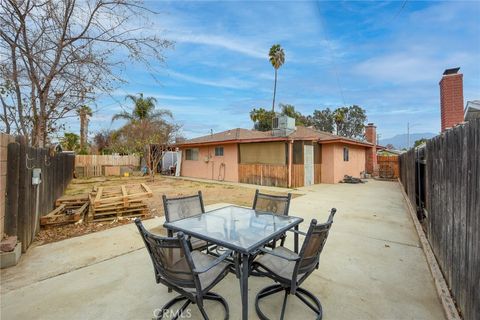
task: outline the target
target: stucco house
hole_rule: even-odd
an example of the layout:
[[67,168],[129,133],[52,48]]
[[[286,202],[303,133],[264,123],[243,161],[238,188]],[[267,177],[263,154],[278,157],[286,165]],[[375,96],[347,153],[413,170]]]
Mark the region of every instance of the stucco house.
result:
[[275,119],[276,125],[274,131],[264,132],[238,128],[192,139],[186,140],[176,145],[181,152],[180,171],[181,176],[207,179],[255,184],[267,186],[298,187],[321,183],[338,183],[346,175],[359,177],[362,172],[373,172],[376,167],[376,134],[374,124],[369,124],[366,128],[366,137],[368,142],[347,138],[309,128],[294,125],[294,119],[286,117],[279,117]]

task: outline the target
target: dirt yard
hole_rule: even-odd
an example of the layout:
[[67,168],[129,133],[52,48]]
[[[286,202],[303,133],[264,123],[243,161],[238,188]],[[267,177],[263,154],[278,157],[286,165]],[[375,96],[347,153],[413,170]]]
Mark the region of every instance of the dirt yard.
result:
[[[115,186],[123,184],[133,184],[146,183],[151,189],[153,193],[153,197],[146,200],[153,216],[163,216],[163,211],[162,196],[164,193],[168,197],[191,195],[201,190],[203,195],[204,203],[206,205],[222,202],[230,203],[245,206],[251,206],[255,193],[255,189],[242,186],[193,181],[157,175],[153,183],[149,177],[101,177],[86,179],[76,179],[72,180],[65,193],[67,195],[76,195],[89,193],[94,186]],[[48,243],[107,229],[128,223],[134,219],[123,219],[110,222],[94,222],[78,224],[71,224],[58,227],[53,227],[41,230],[37,236],[35,241],[37,245]],[[274,194],[282,194],[280,193],[266,192]],[[262,190],[261,185],[258,189]]]

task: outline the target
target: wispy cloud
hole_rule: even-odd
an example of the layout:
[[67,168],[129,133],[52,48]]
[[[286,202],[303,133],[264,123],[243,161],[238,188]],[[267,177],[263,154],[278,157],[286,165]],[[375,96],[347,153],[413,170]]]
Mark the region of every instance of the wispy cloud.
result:
[[252,46],[250,41],[245,40],[243,41],[238,38],[221,36],[217,35],[209,34],[187,33],[172,32],[166,34],[170,37],[181,43],[187,43],[204,45],[213,46],[225,49],[243,54],[250,57],[261,59],[266,59],[265,48],[260,48]]
[[[165,100],[184,101],[188,101],[197,99],[195,97],[179,95],[164,94],[160,94],[155,92],[148,92],[142,91],[144,97],[152,97],[158,100]],[[122,99],[126,97],[127,94],[131,94],[135,95],[137,93],[128,93],[124,90],[117,90],[110,94],[115,97],[121,97]]]
[[[269,45],[280,43],[286,51],[286,64],[279,70],[276,101],[295,105],[299,111],[307,114],[325,107],[335,108],[343,103],[342,92],[347,104],[358,104],[367,110],[368,120],[377,123],[379,132],[385,137],[404,131],[407,122],[421,121],[423,131],[437,132],[439,128],[439,95],[438,82],[445,67],[460,66],[464,76],[464,95],[466,99],[477,98],[480,91],[480,27],[480,4],[470,1],[438,2],[409,2],[397,17],[401,3],[395,2],[302,2],[284,1],[246,2],[149,1],[148,5],[162,13],[156,17],[150,32],[177,42],[175,49],[167,52],[166,68],[155,74],[161,85],[151,83],[143,69],[126,71],[132,82],[121,89],[129,93],[143,92],[147,95],[157,97],[160,106],[172,109],[176,120],[184,125],[184,132],[189,137],[208,133],[211,128],[215,131],[252,125],[247,114],[253,106],[271,107],[274,73],[267,57]],[[122,92],[116,104],[106,100],[104,104],[110,111],[125,104]]]
[[177,79],[182,80],[189,82],[207,86],[211,86],[215,87],[235,89],[240,89],[251,88],[255,84],[252,82],[243,80],[232,77],[213,79],[206,78],[194,76],[178,72],[171,70],[169,70],[167,74]]

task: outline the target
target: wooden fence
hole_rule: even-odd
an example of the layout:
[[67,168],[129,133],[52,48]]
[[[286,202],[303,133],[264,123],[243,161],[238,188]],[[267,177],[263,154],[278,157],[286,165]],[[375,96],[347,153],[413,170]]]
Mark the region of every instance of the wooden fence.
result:
[[393,179],[395,179],[399,177],[399,157],[396,155],[378,155],[377,157],[377,161],[379,170],[379,174],[380,178]]
[[77,177],[93,177],[98,176],[121,175],[121,168],[126,167],[133,168],[135,169],[140,167],[140,157],[135,155],[75,155],[75,170]]
[[[62,195],[73,176],[74,164],[74,154],[62,153],[54,155],[50,154],[49,150],[41,148],[33,148],[27,145],[24,137],[19,136],[14,143],[8,143],[7,170],[6,207],[5,222],[5,233],[9,235],[17,235],[18,239],[22,244],[22,251],[25,252],[32,242],[36,233],[39,229],[39,218],[52,210],[56,199]],[[34,168],[41,168],[41,183],[36,186],[32,185],[32,173]],[[36,216],[36,208],[38,204],[38,216]]]
[[266,186],[288,187],[288,165],[278,165],[256,164],[239,164],[239,182],[244,183],[254,184]]
[[480,319],[480,119],[476,119],[464,125],[453,128],[441,135],[427,141],[425,148],[417,150],[411,150],[400,156],[400,177],[403,185],[413,206],[417,206],[420,216],[425,215],[425,224],[427,237],[454,298],[465,320],[473,320]]
[[304,186],[304,165],[302,164],[292,164],[292,176],[291,187],[294,188],[300,187]]
[[132,166],[136,167],[140,166],[140,157],[135,155],[75,155],[75,167],[94,166]]
[[7,153],[8,144],[15,141],[15,137],[11,135],[0,133],[0,200],[1,198],[0,205],[0,239],[4,233],[4,226],[5,210],[6,198],[5,198],[7,182],[7,157],[8,151]]

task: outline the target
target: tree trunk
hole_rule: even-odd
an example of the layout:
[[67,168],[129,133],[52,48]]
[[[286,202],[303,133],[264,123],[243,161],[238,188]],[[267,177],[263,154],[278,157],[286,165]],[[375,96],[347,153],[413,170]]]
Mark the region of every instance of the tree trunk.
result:
[[8,119],[8,117],[7,106],[2,97],[0,97],[0,98],[2,102],[3,110],[3,116],[5,124],[5,132],[6,134],[10,134],[10,123]]
[[277,77],[277,70],[275,67],[275,73],[274,90],[273,97],[272,108],[272,112],[274,112],[275,106],[275,99],[276,93]]
[[83,150],[85,143],[85,121],[86,116],[82,111],[80,114],[80,149]]

